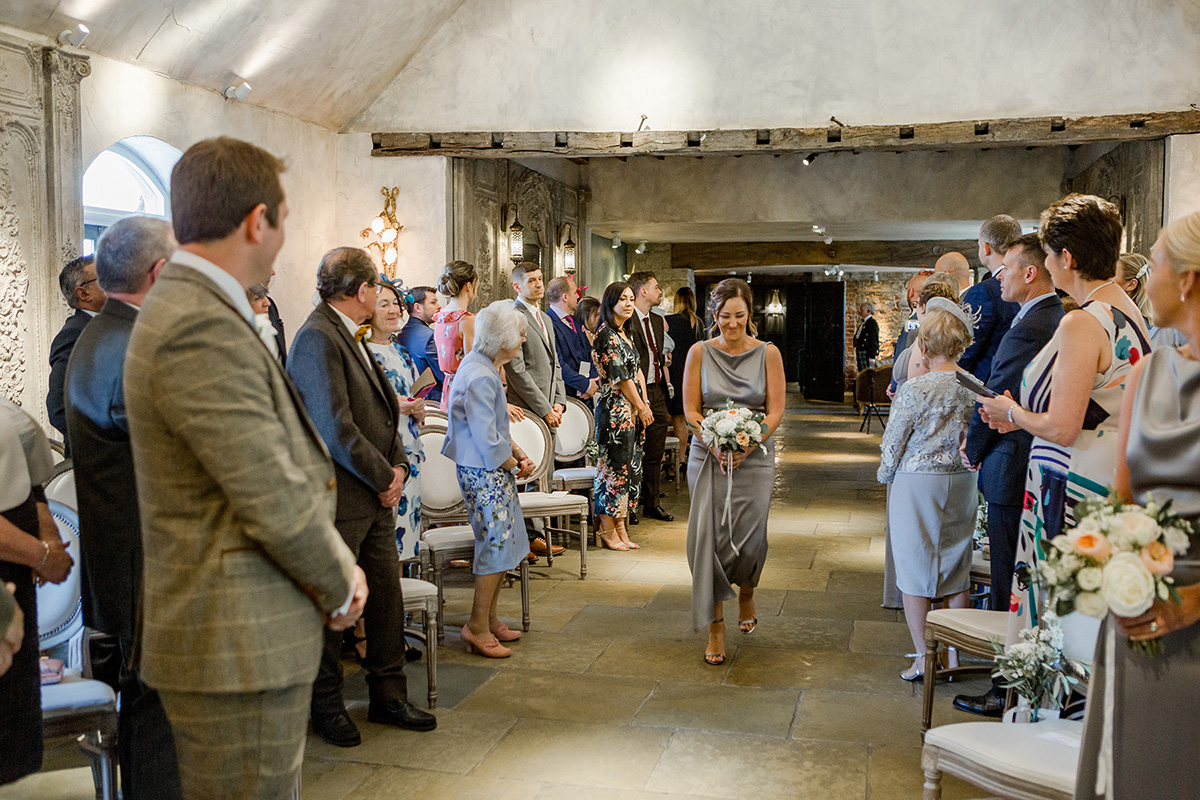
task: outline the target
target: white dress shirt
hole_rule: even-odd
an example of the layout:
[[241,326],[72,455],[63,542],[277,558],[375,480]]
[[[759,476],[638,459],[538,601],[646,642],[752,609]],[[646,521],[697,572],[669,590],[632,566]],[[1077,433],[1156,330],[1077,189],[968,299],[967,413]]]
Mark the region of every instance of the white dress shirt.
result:
[[516,301],[526,308],[534,318],[538,325],[544,342],[548,345],[550,340],[542,314],[540,307],[538,305],[525,302],[522,298],[518,297]]
[[1031,299],[1022,304],[1010,327],[1014,327],[1026,314],[1033,306],[1045,299],[1052,296],[1056,296],[1056,292],[1052,291]]
[[[651,363],[650,368],[647,372],[647,385],[660,382],[658,359],[654,359],[656,347],[662,353],[662,348],[658,346],[657,342],[647,341],[648,356]],[[643,313],[640,309],[635,306],[635,313],[638,318],[638,324],[640,332],[646,336],[646,322],[650,317],[649,313]],[[650,328],[650,336],[653,336],[653,326],[651,323]]]

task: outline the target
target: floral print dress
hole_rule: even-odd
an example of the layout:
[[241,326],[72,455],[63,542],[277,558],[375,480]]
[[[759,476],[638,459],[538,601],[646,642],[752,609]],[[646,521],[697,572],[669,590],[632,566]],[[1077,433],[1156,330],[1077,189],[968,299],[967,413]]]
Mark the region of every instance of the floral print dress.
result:
[[[421,497],[420,480],[421,466],[425,459],[420,438],[420,427],[415,418],[410,415],[400,414],[399,432],[409,463],[410,473],[397,507],[396,543],[401,559],[406,557],[402,540],[406,534],[411,534],[408,540],[413,548],[411,555],[416,555],[421,524]],[[405,348],[398,343],[386,342],[382,344],[368,343],[368,349],[382,368],[397,396],[402,398],[412,396],[411,387],[416,381],[418,376],[414,360]]]
[[441,407],[442,412],[447,411],[451,384],[464,356],[464,341],[460,331],[460,321],[467,316],[474,316],[471,312],[461,310],[441,311],[434,317],[432,326],[439,367],[445,375],[442,394]]
[[599,374],[600,384],[596,397],[596,427],[597,474],[594,485],[594,507],[597,514],[623,518],[637,505],[642,479],[642,466],[644,431],[631,405],[621,392],[618,383],[624,380],[636,380],[639,367],[639,356],[632,346],[614,329],[602,323],[597,331],[594,342],[594,359]]

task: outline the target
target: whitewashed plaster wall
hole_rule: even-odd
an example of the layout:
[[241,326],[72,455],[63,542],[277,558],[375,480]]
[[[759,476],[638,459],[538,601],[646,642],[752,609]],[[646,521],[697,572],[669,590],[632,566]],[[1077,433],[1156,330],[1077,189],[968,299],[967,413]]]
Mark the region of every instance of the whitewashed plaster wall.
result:
[[[807,224],[820,223],[836,238],[860,238],[860,229],[923,221],[982,220],[1001,212],[1023,220],[1036,220],[1042,209],[1060,197],[1066,148],[1011,148],[986,151],[914,152],[899,154],[825,154],[806,167],[799,156],[754,156],[695,159],[685,158],[635,158],[623,163],[615,159],[592,159],[586,171],[592,195],[588,208],[589,224],[597,231],[619,230],[630,242],[637,234],[661,241],[685,241],[717,231],[729,232],[719,238],[749,242],[765,236],[777,225],[790,225],[802,233]],[[960,238],[974,238],[979,222],[974,222]],[[869,238],[907,238],[868,233]],[[909,238],[922,238],[919,231],[908,230]]]
[[371,158],[371,137],[367,134],[345,134],[337,136],[336,245],[361,246],[365,243],[359,233],[384,208],[380,187],[399,187],[396,203],[396,217],[404,227],[397,239],[398,260],[397,273],[407,286],[434,285],[443,267],[450,259],[449,230],[450,198],[450,160],[440,157],[404,158]]
[[986,3],[957,0],[842,0],[822,3],[767,0],[728,2],[593,0],[465,0],[351,126],[355,130],[635,130],[643,113],[654,130],[826,125],[833,114],[846,124],[901,124],[998,117],[1095,114],[1182,109],[1195,101],[1195,75],[1200,74],[1200,4],[1189,0],[994,0]]
[[1164,223],[1180,217],[1200,210],[1200,134],[1168,136],[1166,148]]
[[336,133],[292,117],[226,99],[216,92],[159,76],[148,70],[92,55],[92,75],[82,82],[82,145],[84,165],[117,140],[136,135],[154,136],[184,150],[199,140],[220,135],[245,139],[285,159],[289,167],[281,178],[289,207],[284,245],[277,258],[271,290],[281,312],[290,339],[312,309],[316,265],[322,253],[334,245]]

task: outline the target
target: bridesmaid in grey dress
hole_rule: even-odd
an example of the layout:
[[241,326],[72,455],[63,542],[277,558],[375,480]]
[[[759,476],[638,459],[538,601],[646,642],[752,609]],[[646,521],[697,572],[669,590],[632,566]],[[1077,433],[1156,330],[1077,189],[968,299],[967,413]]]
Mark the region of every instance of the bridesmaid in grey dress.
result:
[[[1109,617],[1102,626],[1094,659],[1076,791],[1079,800],[1142,798],[1161,800],[1196,798],[1200,781],[1200,741],[1194,733],[1200,716],[1200,577],[1200,543],[1194,538],[1189,553],[1176,559],[1173,573],[1183,604],[1156,602],[1145,614],[1134,618]],[[1173,500],[1172,510],[1194,522],[1200,519],[1200,324],[1200,216],[1199,211],[1168,224],[1152,251],[1148,288],[1155,326],[1182,331],[1187,344],[1155,350],[1133,367],[1128,377],[1121,418],[1116,488],[1119,497],[1142,504],[1151,496],[1160,504]],[[1126,646],[1128,639],[1145,640],[1160,638],[1163,651],[1154,659]]]
[[[749,286],[739,279],[725,279],[714,288],[709,308],[719,334],[689,350],[685,367],[683,405],[688,427],[696,434],[706,413],[731,401],[737,406],[763,412],[768,430],[763,449],[734,452],[730,471],[728,454],[719,454],[706,447],[697,435],[692,438],[687,469],[691,499],[687,543],[688,560],[693,574],[692,618],[695,631],[709,625],[709,638],[704,658],[711,666],[725,663],[724,601],[739,598],[739,628],[744,635],[752,632],[757,623],[753,594],[763,568],[767,549],[767,520],[775,476],[773,434],[782,419],[785,400],[785,381],[782,357],[775,345],[756,339],[752,318],[753,300]],[[733,484],[730,504],[731,518],[724,522],[729,479]]]

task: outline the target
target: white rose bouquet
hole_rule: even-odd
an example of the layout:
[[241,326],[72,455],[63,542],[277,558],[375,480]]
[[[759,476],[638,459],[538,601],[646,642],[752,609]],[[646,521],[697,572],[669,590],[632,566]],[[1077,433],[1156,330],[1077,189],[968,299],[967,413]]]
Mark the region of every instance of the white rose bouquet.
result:
[[1031,710],[1031,721],[1036,722],[1041,709],[1060,709],[1071,688],[1085,672],[1081,665],[1063,657],[1063,635],[1057,616],[1046,614],[1040,627],[1020,631],[1021,641],[1007,648],[996,639],[991,642],[996,655],[996,666],[992,676],[1002,679],[1004,688],[1013,688]]
[[731,510],[732,490],[732,453],[757,447],[767,452],[763,443],[768,431],[764,414],[744,407],[737,407],[730,398],[723,409],[716,409],[708,413],[700,424],[699,435],[704,444],[728,456],[726,509],[721,522],[732,524]]
[[[1052,539],[1045,558],[1039,565],[1040,577],[1048,586],[1050,607],[1060,616],[1076,610],[1088,616],[1103,618],[1109,611],[1120,617],[1135,617],[1147,611],[1157,599],[1179,603],[1180,599],[1171,576],[1175,557],[1186,554],[1195,529],[1192,523],[1172,513],[1169,502],[1160,507],[1151,497],[1145,507],[1123,504],[1114,497],[1084,501],[1076,510],[1077,525],[1071,530]],[[1158,639],[1138,644],[1152,657],[1161,647]]]

